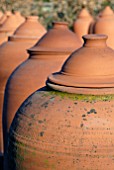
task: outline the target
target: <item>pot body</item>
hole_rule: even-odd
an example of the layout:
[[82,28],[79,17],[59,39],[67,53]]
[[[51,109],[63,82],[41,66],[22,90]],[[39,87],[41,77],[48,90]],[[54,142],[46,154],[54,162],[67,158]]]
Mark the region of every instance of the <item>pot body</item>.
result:
[[2,128],[2,117],[3,107],[4,93],[5,87],[8,79],[10,75],[14,70],[20,64],[28,58],[28,53],[27,55],[26,49],[31,47],[37,40],[36,38],[36,40],[32,40],[27,42],[23,41],[25,42],[17,41],[18,42],[9,41],[1,45],[0,50],[0,152],[3,152],[3,146]]
[[5,144],[4,144],[6,147],[7,139],[7,135],[9,131],[10,126],[16,112],[20,106],[28,96],[38,89],[44,86],[45,86],[45,82],[47,79],[48,75],[49,75],[54,72],[59,71],[65,61],[69,55],[70,54],[49,54],[49,57],[46,53],[46,55],[37,55],[27,60],[19,66],[16,70],[11,76],[8,81],[6,89],[5,96],[3,119],[4,139]]
[[18,111],[14,119],[10,129],[7,154],[5,158],[5,165],[7,165],[7,170],[20,170],[24,169],[31,170],[45,170],[65,170],[69,169],[76,170],[102,170],[107,169],[114,170],[114,114],[113,116],[114,109],[114,95],[100,96],[96,96],[71,94],[46,90],[41,90],[36,92],[25,101]]

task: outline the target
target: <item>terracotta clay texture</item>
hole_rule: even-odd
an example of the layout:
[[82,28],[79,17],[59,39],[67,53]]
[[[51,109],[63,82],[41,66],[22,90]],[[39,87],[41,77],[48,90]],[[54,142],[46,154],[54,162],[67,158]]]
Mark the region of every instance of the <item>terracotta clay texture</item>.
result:
[[1,12],[0,10],[0,20],[2,18],[3,14],[2,10]]
[[[46,29],[44,27],[38,20],[38,16],[29,16],[26,18],[26,22],[19,27],[18,28],[15,32],[14,34],[16,34],[16,36],[21,36],[19,35],[31,37],[37,36],[37,39],[39,39],[46,33]],[[34,29],[34,33],[33,31]]]
[[[31,95],[21,106],[17,112],[10,129],[7,154],[5,158],[5,165],[7,165],[7,170],[19,170],[24,169],[31,170],[65,170],[69,169],[74,170],[114,170],[114,160],[113,162],[114,154],[114,114],[113,116],[114,108],[114,77],[114,66],[114,51],[106,46],[106,36],[90,35],[84,37],[84,47],[73,53],[63,66],[60,72],[49,76],[47,84],[51,89],[43,88]],[[57,86],[59,87],[59,91],[55,91]],[[102,67],[98,71],[98,65]],[[77,80],[80,76],[79,84]],[[75,91],[71,91],[74,87]],[[105,70],[102,70],[103,65]],[[66,93],[64,91],[66,87]],[[82,87],[85,90],[81,90]],[[80,94],[76,94],[79,92],[80,90]]]
[[[68,29],[68,24],[65,22],[55,22],[54,25],[53,29],[49,30],[40,40],[34,47],[29,50],[30,58],[22,64],[16,70],[11,76],[9,79],[6,89],[6,94],[5,101],[3,118],[4,124],[4,136],[8,133],[10,125],[15,114],[17,110],[23,101],[32,93],[39,88],[45,85],[45,81],[46,81],[48,75],[52,73],[52,72],[59,71],[63,63],[68,56],[75,50],[81,46],[81,43],[75,34]],[[4,139],[7,138],[5,136]]]
[[[43,30],[41,35],[41,30],[39,30],[39,23],[36,16],[28,16],[26,20],[17,30],[13,36],[9,37],[9,41],[5,43],[0,46],[0,151],[4,152],[3,151],[3,147],[1,143],[2,137],[2,126],[2,112],[3,104],[4,92],[6,84],[7,81],[10,75],[16,67],[28,58],[28,53],[27,55],[26,49],[27,49],[34,45],[38,40],[46,31],[45,29]],[[28,25],[28,30],[27,28]]]
[[17,20],[19,23],[20,24],[24,23],[25,19],[20,13],[19,11],[15,11],[14,13],[17,19]]
[[114,24],[114,14],[110,7],[108,6],[100,13],[99,17],[95,23],[93,27],[93,33],[98,34],[104,34],[108,35],[108,39],[107,42],[108,46],[109,46],[114,49],[114,37],[113,39],[114,32],[114,28],[113,30]]
[[6,11],[2,17],[0,19],[0,27],[2,25],[7,18],[7,17],[11,15],[11,12],[10,11]]
[[11,13],[8,13],[6,20],[5,20],[0,28],[0,44],[1,44],[6,41],[7,41],[8,37],[8,36],[12,35],[17,28],[22,24],[22,21],[20,22],[19,18],[15,15]]
[[79,15],[77,19],[74,23],[74,24],[73,28],[74,26],[74,32],[78,35],[81,40],[82,41],[83,41],[82,36],[88,34],[90,32],[92,32],[92,26],[94,21],[92,17],[89,13],[86,8],[83,8]]

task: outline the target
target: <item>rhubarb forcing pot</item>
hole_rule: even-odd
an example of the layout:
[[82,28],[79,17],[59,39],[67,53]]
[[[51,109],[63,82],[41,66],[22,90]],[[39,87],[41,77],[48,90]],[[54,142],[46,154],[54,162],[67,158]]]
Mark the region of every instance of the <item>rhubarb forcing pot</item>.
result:
[[112,9],[108,6],[100,13],[99,17],[95,23],[93,27],[93,33],[96,34],[104,34],[108,35],[108,39],[107,42],[108,46],[112,48],[113,50],[114,48],[114,37],[113,39],[114,32],[114,28],[113,30],[114,26],[114,13]]
[[18,110],[10,128],[8,143],[7,153],[5,156],[5,165],[7,165],[5,170],[20,170],[24,169],[31,170],[65,170],[69,169],[74,170],[107,170],[105,169],[114,170],[114,120],[114,65],[114,51],[107,46],[106,43],[107,36],[103,35],[89,35],[84,37],[84,46],[72,54],[64,64],[60,72],[50,75],[47,82],[47,86],[33,93],[21,106]]
[[3,152],[2,139],[2,116],[3,106],[4,92],[6,84],[7,81],[10,75],[14,70],[20,64],[28,58],[28,53],[27,55],[26,49],[27,49],[34,45],[38,40],[46,31],[45,29],[41,31],[39,28],[39,23],[36,16],[28,16],[26,20],[17,30],[13,36],[9,37],[9,38],[8,42],[5,43],[0,46],[0,152]]
[[56,71],[59,71],[61,67],[64,62],[72,52],[81,46],[81,43],[75,34],[68,29],[68,24],[65,22],[55,22],[53,28],[54,29],[49,30],[39,41],[34,47],[28,50],[28,51],[30,55],[28,60],[27,60],[19,66],[11,76],[8,81],[6,88],[4,103],[3,123],[4,127],[4,139],[6,139],[7,134],[9,130],[10,125],[13,119],[15,114],[19,107],[28,96],[36,90],[41,87],[44,86],[48,75]]
[[1,44],[6,41],[8,40],[8,36],[9,36],[13,35],[14,31],[23,23],[21,22],[20,22],[16,15],[12,14],[13,13],[8,12],[6,20],[4,21],[0,28],[0,44]]
[[74,32],[78,35],[81,40],[82,41],[83,41],[82,36],[88,34],[90,32],[91,32],[93,21],[94,21],[92,17],[89,13],[86,8],[83,8],[78,16],[77,20],[74,22]]

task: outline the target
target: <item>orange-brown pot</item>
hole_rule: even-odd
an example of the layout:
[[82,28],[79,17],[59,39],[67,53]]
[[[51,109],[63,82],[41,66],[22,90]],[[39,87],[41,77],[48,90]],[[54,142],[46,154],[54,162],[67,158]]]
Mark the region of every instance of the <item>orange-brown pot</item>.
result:
[[[34,47],[29,50],[30,58],[21,64],[11,76],[9,79],[6,89],[5,100],[3,117],[4,127],[4,136],[6,136],[9,130],[10,125],[15,114],[17,110],[23,101],[32,93],[39,88],[45,85],[45,81],[46,81],[48,75],[52,73],[52,72],[59,71],[63,63],[68,56],[75,50],[81,46],[81,43],[75,34],[68,29],[68,24],[65,22],[55,22],[54,25],[53,29],[49,30],[40,40]],[[4,137],[5,140],[8,137]]]
[[74,32],[78,35],[82,42],[83,42],[82,36],[88,34],[90,32],[91,32],[93,21],[94,21],[92,17],[89,13],[86,8],[83,8],[80,13],[77,19],[74,23],[74,27],[73,25],[74,29]]
[[23,23],[21,22],[20,22],[16,15],[12,14],[13,13],[8,13],[6,20],[5,20],[0,28],[0,44],[1,44],[6,41],[7,41],[8,37],[8,36],[12,35],[17,28]]
[[113,39],[114,32],[114,28],[113,30],[114,26],[114,14],[110,7],[108,6],[101,12],[103,13],[100,13],[99,17],[95,23],[93,27],[93,33],[98,34],[102,34],[100,33],[108,35],[108,39],[107,42],[108,46],[109,46],[114,49],[114,37]]
[[20,24],[24,23],[25,19],[20,13],[19,11],[15,11],[14,13],[17,19],[17,20],[19,23]]
[[24,169],[31,170],[83,170],[114,170],[114,160],[113,162],[114,154],[114,114],[113,116],[114,108],[114,51],[106,46],[106,36],[91,35],[84,37],[84,47],[73,53],[63,66],[61,72],[51,75],[48,80],[47,84],[52,89],[41,89],[30,96],[22,105],[19,109],[14,119],[10,129],[8,144],[8,149],[5,162],[8,167],[4,170],[20,170]]
[[[26,20],[17,30],[13,36],[9,37],[9,41],[5,43],[0,46],[0,152],[3,152],[2,139],[2,112],[3,104],[4,92],[6,84],[7,81],[10,75],[16,67],[28,58],[28,53],[27,55],[26,49],[29,48],[35,44],[41,36],[42,35],[46,32],[46,29],[42,30],[42,34],[41,35],[41,30],[39,30],[39,23],[36,16],[29,16]],[[27,28],[28,25],[28,30]],[[31,24],[31,28],[30,26]]]
[[2,18],[3,14],[2,10],[1,12],[0,10],[0,20]]
[[0,27],[2,25],[7,18],[7,17],[11,15],[11,12],[10,11],[6,11],[2,17],[0,19]]

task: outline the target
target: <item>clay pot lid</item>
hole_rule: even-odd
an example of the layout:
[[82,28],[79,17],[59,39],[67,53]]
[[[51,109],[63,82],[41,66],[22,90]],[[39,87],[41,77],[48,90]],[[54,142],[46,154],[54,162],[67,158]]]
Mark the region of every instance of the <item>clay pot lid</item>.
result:
[[19,37],[19,36],[23,37],[21,36],[26,37],[37,37],[37,39],[42,37],[41,36],[45,34],[46,32],[45,28],[38,22],[38,16],[29,16],[25,18],[27,19],[26,20],[21,26],[20,25],[14,33],[14,35]]
[[[114,52],[111,48],[107,47],[106,42],[107,36],[105,35],[90,34],[88,35],[83,36],[84,42],[84,43],[83,47],[74,52],[66,61],[63,66],[60,72],[50,75],[47,84],[57,90],[71,92],[80,93],[80,89],[81,89],[81,93],[91,93],[96,94],[97,90],[100,89],[100,91],[104,93],[104,90],[106,87],[105,94],[108,90],[108,94],[111,88],[114,88]],[[114,89],[113,92],[114,94]]]
[[80,13],[79,12],[78,18],[86,18],[84,17],[88,18],[92,18],[92,17],[86,8],[83,8]]
[[82,45],[81,41],[79,39],[76,34],[69,30],[68,27],[68,23],[66,22],[53,22],[53,28],[48,31],[38,42],[35,46],[28,50],[30,52],[37,52],[37,53],[41,52],[45,53],[46,52],[58,52],[56,53],[62,52],[66,53],[74,51],[75,49],[81,47]]
[[114,14],[113,11],[110,7],[111,6],[106,6],[104,10],[101,12],[99,16],[102,17],[113,16],[114,18]]

